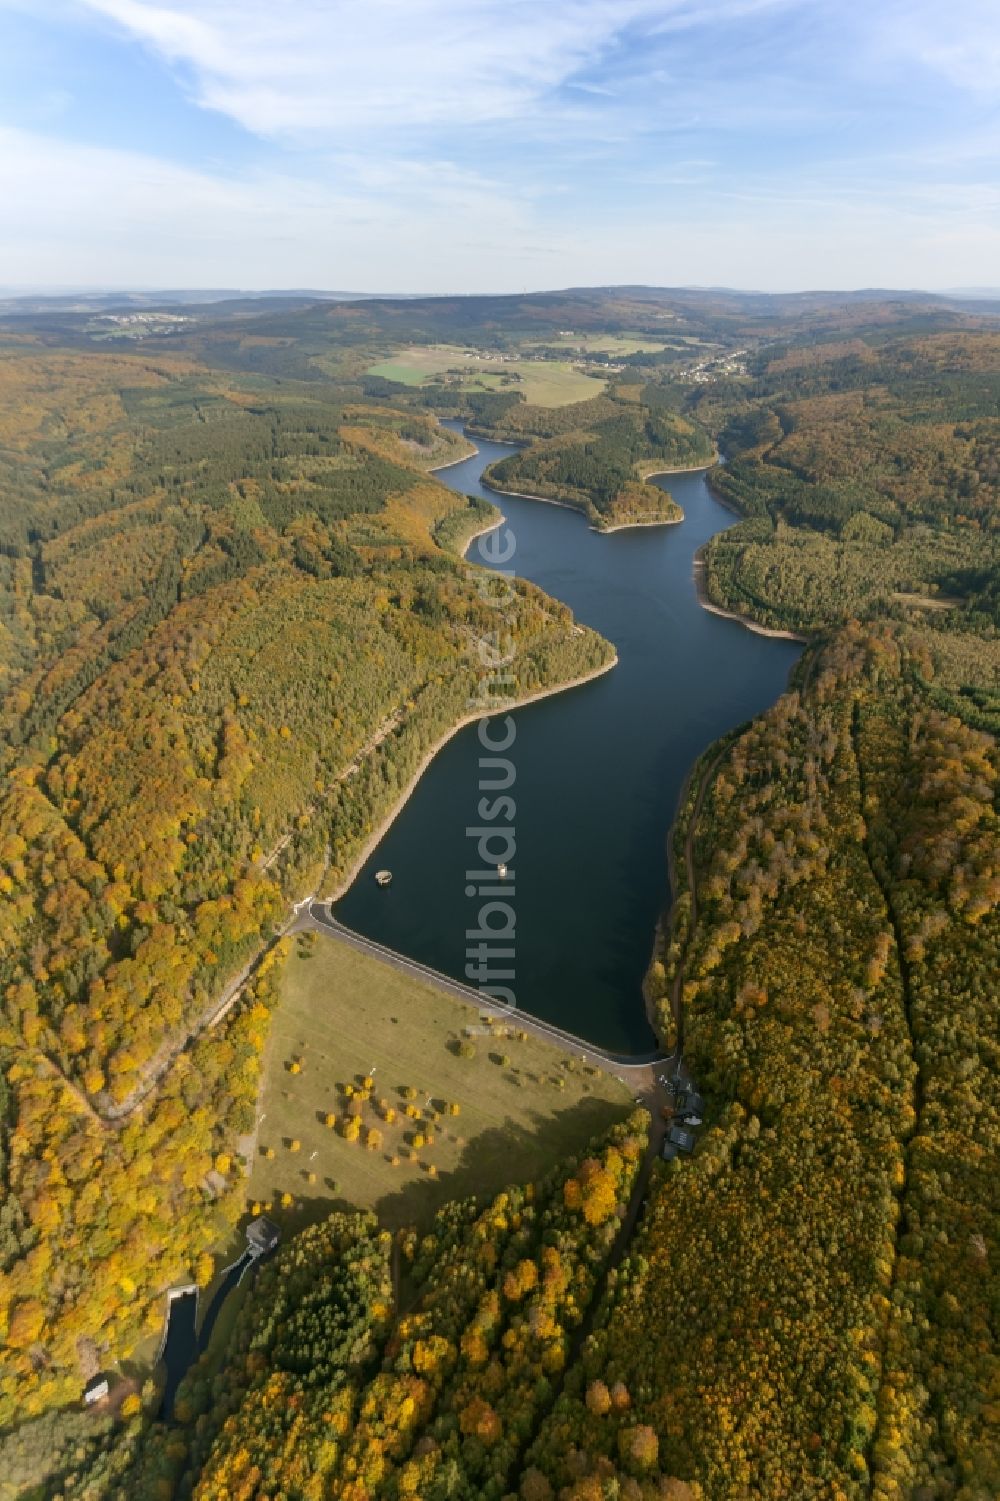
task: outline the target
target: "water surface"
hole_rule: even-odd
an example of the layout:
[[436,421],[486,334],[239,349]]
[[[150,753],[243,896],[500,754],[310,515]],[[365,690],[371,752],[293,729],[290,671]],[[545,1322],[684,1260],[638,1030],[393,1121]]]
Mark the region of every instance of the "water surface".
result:
[[[620,664],[602,678],[517,711],[514,744],[517,854],[512,904],[516,911],[515,989],[519,1006],[615,1051],[645,1051],[652,1042],[640,991],[657,921],[668,902],[666,840],[686,774],[701,751],[727,730],[760,712],[781,694],[801,646],[761,636],[703,609],[697,601],[692,564],[699,546],[736,520],[710,493],[701,472],[662,478],[686,516],[682,525],[599,534],[574,510],[491,493],[478,482],[484,467],[511,448],[477,439],[479,454],[438,474],[454,490],[493,500],[503,508],[516,545],[507,567],[536,583],[615,644]],[[467,869],[478,862],[466,829],[478,824],[480,741],[473,725],[445,745],[335,912],[346,925],[459,979],[466,978],[466,929],[475,925],[480,902],[465,895]],[[389,890],[377,888],[373,872],[385,866],[394,872]],[[475,542],[469,560],[484,562]]]
[[172,1419],[177,1390],[192,1364],[207,1348],[223,1305],[230,1292],[237,1286],[250,1262],[250,1254],[247,1250],[228,1268],[208,1307],[200,1329],[197,1322],[198,1295],[193,1291],[174,1297],[168,1304],[166,1335],[162,1355],[165,1371],[165,1381],[159,1417],[167,1421]]

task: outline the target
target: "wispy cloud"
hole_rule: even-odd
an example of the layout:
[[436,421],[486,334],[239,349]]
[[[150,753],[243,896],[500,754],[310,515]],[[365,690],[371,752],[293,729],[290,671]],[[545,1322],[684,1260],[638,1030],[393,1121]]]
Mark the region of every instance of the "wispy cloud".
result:
[[571,81],[567,85],[570,89],[597,96],[602,97],[612,98],[616,96],[616,91],[599,85],[580,81]]
[[610,99],[616,91],[587,72],[634,30],[652,35],[674,30],[719,27],[757,13],[798,7],[809,0],[544,0],[366,0],[300,0],[280,6],[269,0],[79,0],[80,6],[118,26],[188,73],[194,96],[202,106],[226,113],[250,130],[267,136],[348,130],[495,123],[538,115],[563,86]]
[[[1000,258],[997,191],[926,191],[903,200],[823,181],[809,192],[759,181],[676,200],[651,188],[617,216],[551,216],[543,205],[505,196],[488,178],[430,161],[418,173],[406,159],[372,165],[366,158],[336,157],[308,178],[269,169],[238,174],[195,170],[131,151],[93,149],[21,131],[0,130],[0,199],[5,205],[5,230],[0,257],[0,284],[312,286],[405,291],[497,291],[614,281],[731,284],[767,288],[882,284],[935,286],[985,284]],[[480,235],[477,229],[502,224],[503,234]]]
[[[225,116],[260,138],[309,144],[345,137],[379,139],[434,132],[502,127],[551,139],[558,133],[621,139],[667,129],[764,130],[769,125],[832,125],[859,104],[868,111],[889,105],[907,70],[920,69],[978,97],[1000,97],[1000,2],[993,0],[882,0],[874,8],[865,0],[544,0],[292,0],[39,0],[66,5],[132,38],[173,67],[195,104]],[[851,85],[866,81],[858,102]]]
[[[1000,210],[989,184],[1000,175],[1000,0],[681,0],[0,0],[11,42],[0,62],[0,121],[20,129],[0,140],[0,194],[5,220],[0,275],[17,280],[17,264],[73,281],[69,260],[105,268],[104,280],[323,284],[446,290],[629,279],[771,283],[995,280],[990,267]],[[18,70],[17,29],[32,67]],[[145,150],[131,149],[138,116]],[[943,245],[956,265],[937,267]]]
[[76,281],[109,285],[304,285],[420,288],[420,270],[442,262],[442,223],[476,223],[498,213],[514,234],[523,234],[528,221],[523,206],[482,177],[439,162],[426,162],[419,171],[410,163],[333,157],[307,177],[271,169],[235,174],[179,166],[142,153],[82,146],[25,131],[0,128],[0,199],[5,205],[0,282]]
[[333,0],[300,0],[280,7],[267,0],[176,0],[168,6],[138,0],[82,0],[87,7],[123,27],[172,62],[189,68],[195,96],[204,107],[223,111],[254,132],[268,135],[378,127],[498,121],[520,115],[582,65],[624,24],[656,7],[631,0],[589,2],[558,0],[541,7],[523,0],[483,0],[473,7],[450,0]]
[[886,9],[874,15],[872,25],[872,45],[877,54],[917,64],[924,72],[942,76],[960,90],[1000,102],[1000,7],[995,0],[950,0],[946,5],[937,0],[891,0]]

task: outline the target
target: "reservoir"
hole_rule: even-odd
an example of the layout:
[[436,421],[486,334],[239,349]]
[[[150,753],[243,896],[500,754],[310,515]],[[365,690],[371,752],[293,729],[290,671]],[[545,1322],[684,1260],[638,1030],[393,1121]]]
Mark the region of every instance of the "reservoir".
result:
[[[640,992],[657,925],[668,901],[666,843],[683,783],[696,757],[721,734],[765,709],[781,695],[801,645],[760,635],[702,608],[697,599],[693,565],[698,548],[737,519],[711,495],[701,471],[661,477],[686,514],[682,524],[599,534],[576,511],[527,499],[496,495],[479,483],[485,465],[511,452],[510,447],[477,439],[478,455],[437,473],[451,489],[498,503],[513,534],[514,552],[503,566],[539,585],[616,646],[619,665],[600,678],[515,711],[516,738],[505,754],[514,764],[516,855],[507,874],[516,921],[513,987],[518,1006],[613,1051],[642,1053],[654,1045]],[[466,930],[475,926],[481,899],[466,897],[466,871],[479,863],[467,829],[478,825],[480,737],[472,724],[442,748],[334,913],[346,926],[458,979],[466,979]],[[382,890],[373,877],[381,867],[392,871],[392,885]],[[472,542],[469,561],[483,562],[479,542]]]

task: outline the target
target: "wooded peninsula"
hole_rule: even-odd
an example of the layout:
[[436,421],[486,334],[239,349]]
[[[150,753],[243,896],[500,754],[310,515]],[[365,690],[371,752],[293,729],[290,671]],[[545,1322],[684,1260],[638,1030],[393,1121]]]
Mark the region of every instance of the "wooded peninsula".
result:
[[[1,1497],[266,1498],[727,1501],[737,1497],[981,1501],[1000,1492],[1000,1369],[996,1333],[1000,1240],[1000,1043],[994,990],[1000,952],[996,731],[1000,725],[1000,341],[995,320],[942,299],[787,299],[624,290],[519,297],[198,307],[182,329],[116,342],[65,308],[0,313],[0,1165]],[[333,889],[489,676],[476,645],[494,630],[496,577],[462,560],[466,541],[494,518],[429,473],[469,451],[441,417],[522,447],[486,472],[490,485],[574,506],[600,529],[680,519],[677,504],[645,475],[703,465],[735,518],[703,556],[707,601],[807,644],[785,695],[698,760],[671,834],[675,891],[646,981],[654,1022],[704,1094],[704,1122],[694,1154],[659,1160],[663,1127],[613,1078],[486,1015],[474,1037],[444,997],[434,1044],[399,1024],[410,979],[351,978],[312,938],[283,936],[297,900]],[[613,662],[615,648],[532,584],[515,580],[504,612],[516,698],[557,688]],[[214,1287],[250,1216],[279,1226],[280,1247],[246,1280],[163,1416],[155,1361],[171,1286]],[[306,1039],[321,994],[349,1014],[352,983],[372,1039],[399,1037],[391,1079],[357,1062],[332,1024],[326,1047],[337,1099],[321,1107]],[[383,1178],[407,1176],[409,1219],[380,1215]],[[621,341],[603,356],[567,351],[566,329]],[[109,1399],[84,1410],[84,1383],[117,1367]],[[538,363],[549,404],[524,399],[522,371]],[[306,1160],[303,1121],[329,1141],[329,1159]]]

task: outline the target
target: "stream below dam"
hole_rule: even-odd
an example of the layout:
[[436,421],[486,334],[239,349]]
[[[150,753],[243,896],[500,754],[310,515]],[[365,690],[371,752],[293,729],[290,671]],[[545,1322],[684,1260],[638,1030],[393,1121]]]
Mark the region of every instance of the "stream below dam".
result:
[[199,1294],[194,1287],[176,1292],[169,1300],[165,1335],[161,1356],[165,1372],[164,1386],[159,1416],[168,1422],[174,1415],[174,1403],[179,1385],[192,1365],[208,1346],[217,1319],[228,1296],[239,1284],[253,1260],[248,1249],[226,1269],[206,1311],[200,1327],[197,1319]]
[[[759,635],[704,609],[698,601],[693,564],[699,547],[736,520],[713,496],[701,471],[660,477],[684,510],[684,523],[599,534],[574,510],[491,492],[479,482],[484,467],[512,447],[477,439],[478,454],[437,474],[457,492],[494,501],[506,515],[515,550],[505,566],[570,606],[578,620],[600,631],[618,649],[619,665],[603,676],[515,711],[513,744],[503,753],[513,764],[514,819],[495,826],[512,829],[517,848],[502,890],[516,917],[512,983],[519,1007],[614,1053],[648,1053],[654,1044],[640,988],[668,896],[666,842],[685,777],[699,753],[726,731],[763,710],[779,696],[802,649],[798,643]],[[467,870],[479,864],[468,828],[483,826],[479,816],[481,743],[476,725],[469,725],[443,747],[335,910],[335,917],[359,934],[465,982],[469,929],[476,925],[482,897],[467,895]],[[247,1252],[227,1269],[198,1327],[196,1291],[181,1292],[170,1305],[163,1357],[167,1377],[161,1415],[170,1420],[179,1382],[207,1345],[222,1305],[249,1267]],[[485,537],[471,543],[469,560],[491,565],[480,549]],[[392,870],[392,884],[382,889],[373,878],[381,867]]]

